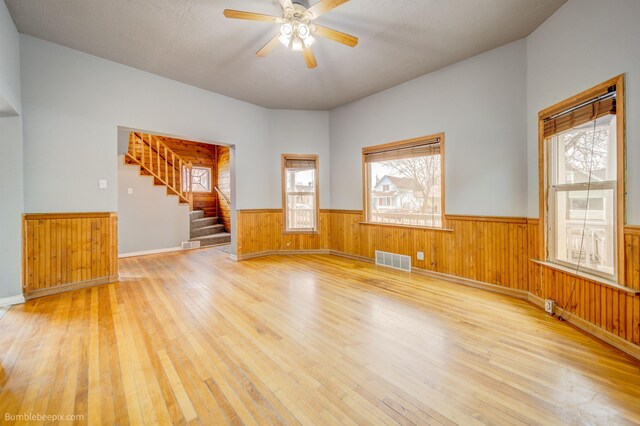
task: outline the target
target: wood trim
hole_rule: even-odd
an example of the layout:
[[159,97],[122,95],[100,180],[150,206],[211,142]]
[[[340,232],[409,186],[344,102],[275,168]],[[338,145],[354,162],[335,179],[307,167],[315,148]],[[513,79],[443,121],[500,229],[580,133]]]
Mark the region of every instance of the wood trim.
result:
[[60,212],[58,213],[26,213],[22,215],[24,220],[38,220],[61,219],[91,218],[103,218],[112,217],[118,214],[114,212]]
[[444,137],[444,133],[437,133],[437,134],[422,136],[410,139],[403,140],[381,144],[362,148],[362,153],[367,154],[394,149],[400,149],[409,148],[417,146],[423,145],[427,142],[432,141],[439,138],[441,143]]
[[[605,343],[614,347],[639,360],[640,360],[640,348],[634,344],[575,315],[570,313],[567,315],[565,312],[564,316],[566,316],[565,321],[589,335],[597,338]],[[544,299],[532,293],[528,293],[528,301],[539,308],[544,309]],[[557,315],[562,309],[557,306],[554,315]]]
[[538,187],[539,193],[539,260],[546,261],[546,221],[547,177],[546,169],[548,163],[545,146],[544,129],[544,120],[549,117],[578,105],[606,93],[611,86],[616,86],[617,107],[616,112],[617,136],[617,177],[616,200],[616,236],[617,282],[624,287],[625,281],[625,243],[624,239],[625,223],[625,178],[626,174],[625,165],[625,143],[626,139],[625,130],[625,112],[624,73],[617,76],[543,110],[538,113],[538,159],[539,183]]
[[625,98],[625,82],[624,73],[615,78],[616,94],[616,136],[617,140],[616,153],[617,157],[616,162],[617,171],[616,206],[616,222],[617,257],[618,283],[622,285],[626,284],[625,267],[625,245],[624,230],[626,217],[625,210],[625,198],[626,160],[625,162],[626,151]]
[[397,224],[389,223],[367,222],[363,221],[358,223],[361,225],[374,226],[378,226],[396,228],[402,228],[422,230],[429,230],[443,232],[452,232],[455,230],[449,228],[431,227],[415,225]]
[[528,224],[539,224],[539,219],[537,218],[526,218]]
[[329,249],[310,249],[308,250],[276,250],[262,251],[262,252],[237,255],[235,260],[241,261],[263,257],[275,255],[301,255],[324,254],[326,255],[331,254]]
[[263,209],[237,209],[236,212],[239,213],[261,213],[259,212],[270,213],[283,212],[283,209],[265,208]]
[[49,288],[35,290],[24,294],[25,300],[31,300],[36,298],[43,297],[80,289],[89,288],[95,286],[113,283],[119,281],[119,275],[104,277],[75,283],[71,283]]
[[346,214],[363,214],[363,210],[351,210],[331,209],[321,209],[321,212],[333,213]]
[[606,93],[609,87],[616,85],[624,78],[624,74],[619,75],[614,77],[595,86],[568,98],[542,110],[539,112],[538,117],[543,120],[549,117],[585,102]]
[[624,234],[627,235],[640,235],[640,225],[625,225],[624,228]]
[[457,215],[446,215],[447,219],[450,220],[464,221],[489,222],[515,223],[520,224],[526,224],[529,220],[525,217],[520,217],[498,216],[479,216]]
[[362,163],[363,193],[363,212],[366,225],[371,223],[367,221],[368,215],[368,193],[369,179],[365,156],[372,153],[393,149],[409,148],[422,145],[426,142],[437,139],[440,146],[441,186],[441,204],[442,228],[446,228],[445,199],[445,165],[444,160],[445,132],[404,140],[366,147],[362,147],[362,155],[361,159]]
[[[320,196],[319,183],[320,179],[319,172],[319,156],[316,154],[281,154],[281,175],[282,197],[282,211],[283,215],[282,228],[282,233],[318,233],[320,218]],[[316,199],[315,206],[316,213],[315,222],[315,228],[312,230],[287,230],[286,199],[285,168],[285,163],[287,159],[310,160],[315,161],[315,195]]]

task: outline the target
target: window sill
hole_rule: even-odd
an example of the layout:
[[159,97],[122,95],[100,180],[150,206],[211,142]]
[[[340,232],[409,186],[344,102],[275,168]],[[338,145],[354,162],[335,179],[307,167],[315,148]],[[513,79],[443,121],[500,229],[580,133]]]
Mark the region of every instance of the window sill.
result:
[[427,230],[447,232],[453,232],[453,229],[436,227],[432,227],[416,225],[396,224],[389,223],[367,222],[359,222],[360,225],[370,225],[388,227],[395,227],[412,229]]
[[311,235],[318,235],[321,233],[317,230],[286,230],[282,232],[283,234],[304,235],[304,234]]
[[576,271],[575,269],[554,263],[533,259],[529,259],[534,263],[553,269],[566,273],[573,276],[589,280],[633,295],[640,295],[640,290],[633,289],[619,284],[606,278],[584,272]]

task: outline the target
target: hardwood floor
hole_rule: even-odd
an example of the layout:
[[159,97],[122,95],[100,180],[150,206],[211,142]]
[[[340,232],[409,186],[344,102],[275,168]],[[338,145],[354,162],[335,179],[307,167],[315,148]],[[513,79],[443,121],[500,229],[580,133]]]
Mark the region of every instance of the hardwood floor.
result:
[[634,360],[523,302],[489,292],[333,256],[276,256],[235,263],[220,250],[212,249],[125,259],[120,262],[122,282],[38,299],[0,313],[0,422],[13,423],[17,414],[81,415],[80,424],[166,424],[170,423],[213,424],[484,424],[640,424],[640,367]]

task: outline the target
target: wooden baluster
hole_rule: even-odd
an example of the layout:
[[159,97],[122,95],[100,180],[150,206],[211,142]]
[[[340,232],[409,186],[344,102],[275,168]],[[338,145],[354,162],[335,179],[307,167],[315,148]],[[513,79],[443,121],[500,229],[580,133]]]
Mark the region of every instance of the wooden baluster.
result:
[[151,135],[148,135],[148,139],[149,157],[149,168],[152,174],[153,174],[153,153],[152,144]]
[[144,141],[142,133],[140,139],[141,158],[141,163],[144,168],[145,164],[145,161],[146,157],[145,150],[145,146]]
[[160,143],[158,139],[155,139],[156,143],[156,147],[157,165],[157,173],[160,178],[162,177],[161,173],[160,156]]
[[164,149],[164,156],[165,174],[165,181],[168,185],[169,180],[168,171],[168,163],[167,148],[165,144]]
[[175,155],[172,151],[171,155],[172,157],[172,189],[175,191],[176,178],[175,173]]
[[183,160],[179,159],[179,169],[178,167],[180,179],[179,180],[179,192],[183,197],[184,195],[183,191],[184,187],[183,184],[184,174],[182,165],[183,165],[182,161]]
[[191,162],[189,162],[188,165],[188,192],[189,210],[192,211],[193,209],[193,201],[192,180],[192,170],[193,166]]

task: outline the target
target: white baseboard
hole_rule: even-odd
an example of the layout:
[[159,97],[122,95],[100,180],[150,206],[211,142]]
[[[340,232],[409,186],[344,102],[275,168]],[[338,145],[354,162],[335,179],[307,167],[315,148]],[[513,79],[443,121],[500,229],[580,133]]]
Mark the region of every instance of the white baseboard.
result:
[[172,247],[168,248],[158,249],[144,251],[125,253],[120,253],[117,258],[124,258],[140,256],[155,254],[165,253],[179,251],[183,249],[180,247]]
[[14,295],[16,296],[12,296],[1,298],[0,299],[0,307],[4,307],[18,304],[25,303],[25,299],[23,295]]

